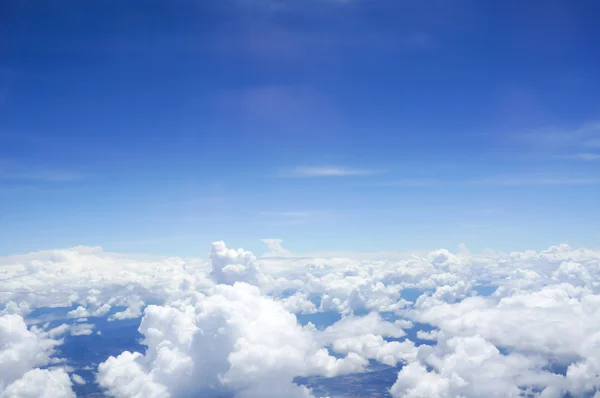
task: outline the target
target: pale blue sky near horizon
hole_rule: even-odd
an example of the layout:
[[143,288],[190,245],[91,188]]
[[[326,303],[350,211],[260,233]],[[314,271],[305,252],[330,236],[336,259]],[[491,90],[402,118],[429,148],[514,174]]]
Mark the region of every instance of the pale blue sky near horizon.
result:
[[0,255],[83,245],[100,246],[109,251],[204,257],[215,239],[258,252],[266,251],[261,238],[280,238],[292,252],[343,251],[420,251],[443,247],[452,250],[461,242],[473,251],[542,249],[565,242],[584,247],[600,247],[600,43],[600,3],[593,1],[505,1],[289,0],[159,1],[51,2],[33,0],[1,3],[0,10]]

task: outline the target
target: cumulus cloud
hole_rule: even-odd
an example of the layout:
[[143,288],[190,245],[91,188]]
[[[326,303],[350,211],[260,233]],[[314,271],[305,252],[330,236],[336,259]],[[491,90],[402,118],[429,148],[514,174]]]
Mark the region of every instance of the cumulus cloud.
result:
[[75,397],[71,387],[71,381],[64,369],[38,369],[53,362],[52,356],[56,347],[63,342],[53,338],[63,333],[65,328],[61,327],[47,331],[34,327],[28,329],[22,317],[17,314],[0,316],[0,397],[5,398],[49,397],[68,398]]
[[116,305],[124,306],[128,307],[124,310],[109,316],[108,320],[111,321],[117,320],[132,319],[141,317],[141,313],[143,308],[145,304],[139,295],[130,295],[123,298],[117,299],[115,302]]
[[7,398],[75,398],[76,396],[72,389],[72,383],[67,373],[62,369],[46,370],[48,369],[33,369],[24,374],[21,378],[9,385],[1,396]]
[[211,278],[217,283],[228,284],[232,284],[236,282],[247,282],[253,284],[257,284],[260,272],[255,262],[256,258],[251,252],[240,249],[236,250],[227,248],[223,241],[213,243],[210,255],[212,263],[212,270],[210,274]]
[[297,397],[312,396],[307,389],[293,383],[294,377],[313,374],[332,375],[360,371],[367,361],[355,354],[340,359],[330,356],[327,351],[315,343],[310,332],[301,327],[294,316],[278,302],[261,295],[259,289],[245,283],[236,283],[232,286],[218,284],[205,296],[196,297],[192,302],[174,306],[150,306],[146,309],[140,328],[147,350],[145,354],[125,352],[117,357],[111,357],[99,366],[98,382],[113,395],[119,397],[150,396],[185,396],[191,392],[205,396],[218,394],[240,397],[279,397],[283,395]]
[[[391,392],[394,397],[499,397],[519,397],[525,391],[533,392],[534,387],[561,383],[561,376],[546,372],[541,369],[545,362],[534,356],[530,357],[516,353],[504,355],[493,345],[478,335],[466,337],[453,337],[449,339],[440,339],[435,347],[424,345],[419,347],[418,351],[419,360],[411,363],[400,371],[396,382],[392,387]],[[555,388],[551,386],[547,394]]]
[[[464,245],[453,251],[443,249],[413,254],[342,254],[299,256],[285,249],[280,239],[265,240],[271,255],[258,258],[244,249],[230,249],[222,242],[213,242],[208,259],[135,258],[106,252],[98,248],[76,248],[0,258],[0,300],[3,316],[19,319],[39,307],[64,306],[72,308],[67,317],[89,322],[78,322],[83,333],[92,332],[95,316],[110,316],[111,321],[142,316],[140,328],[147,350],[138,353],[124,352],[103,362],[98,369],[98,381],[112,397],[180,397],[193,390],[239,397],[310,396],[311,392],[293,382],[296,376],[318,375],[328,377],[367,370],[373,361],[400,368],[398,378],[391,391],[395,397],[516,396],[523,393],[541,397],[592,396],[599,390],[600,322],[600,252],[559,245],[540,251],[471,253]],[[3,383],[4,389],[31,371],[51,363],[51,348],[33,350],[47,353],[45,361],[32,363],[24,353],[11,369],[21,369]],[[51,330],[31,328],[34,341],[52,341],[78,326],[63,325]],[[340,320],[332,325],[300,325],[296,316],[310,316],[335,312]]]
[[386,341],[386,337],[398,339],[406,335],[403,329],[413,326],[410,322],[400,320],[393,322],[384,321],[378,313],[373,312],[365,316],[348,316],[328,327],[323,332],[316,332],[315,339],[326,345],[331,345],[334,352],[348,355],[352,353],[367,359],[373,359],[381,363],[391,366],[395,366],[401,362],[406,363],[414,358],[415,348],[414,343],[408,340],[402,342],[396,341]]
[[96,325],[90,324],[80,323],[82,324],[77,324],[73,325],[70,329],[70,332],[72,336],[80,336],[91,335],[93,332],[93,328],[94,330],[95,326]]
[[284,308],[290,312],[294,313],[307,314],[313,314],[318,312],[318,310],[313,302],[310,301],[305,293],[295,293],[294,295],[281,299],[281,302]]
[[140,315],[146,301],[163,302],[171,296],[180,294],[182,289],[194,289],[198,285],[203,286],[211,283],[206,277],[211,264],[204,260],[191,259],[186,261],[180,258],[150,258],[108,253],[97,247],[76,247],[68,250],[53,250],[14,256],[0,257],[0,306],[4,307],[1,313],[26,316],[36,308],[49,307],[75,307],[67,316],[74,318],[85,318],[106,316],[114,306],[126,306],[129,310],[113,319],[123,319]]

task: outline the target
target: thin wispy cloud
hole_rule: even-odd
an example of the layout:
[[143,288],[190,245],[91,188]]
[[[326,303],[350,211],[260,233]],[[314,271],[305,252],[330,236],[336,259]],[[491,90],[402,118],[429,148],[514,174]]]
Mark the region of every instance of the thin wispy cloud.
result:
[[545,129],[517,134],[516,139],[525,143],[534,150],[539,151],[546,152],[558,158],[585,161],[593,161],[600,160],[600,124],[600,120],[583,124],[579,127],[572,129]]
[[[226,53],[250,55],[255,62],[272,64],[281,63],[292,68],[299,63],[303,65],[318,60],[318,64],[330,59],[339,51],[402,51],[429,50],[435,47],[436,32],[418,30],[397,32],[390,29],[371,29],[357,33],[356,25],[364,21],[363,3],[369,3],[358,0],[310,0],[300,1],[278,0],[230,0],[226,11],[239,22],[227,28],[227,34],[220,34],[215,37],[215,47]],[[431,4],[427,7],[417,6],[402,15],[402,21],[409,22],[425,13],[431,12]],[[289,25],[284,22],[289,18],[293,18],[299,26],[307,26],[312,28],[299,30],[295,24]],[[315,15],[314,10],[318,10],[318,23],[314,24]]]
[[434,47],[434,41],[431,35],[424,33],[414,33],[409,35],[408,35],[401,40],[402,44],[407,47],[419,49],[428,49]]
[[526,176],[522,177],[494,178],[477,181],[474,182],[483,185],[505,186],[509,187],[512,186],[516,187],[521,186],[537,186],[560,185],[593,185],[600,184],[600,178],[565,176],[533,176],[531,177]]
[[399,180],[389,181],[376,184],[377,186],[390,187],[435,187],[449,182],[447,181],[428,179],[401,179]]
[[306,223],[310,219],[313,214],[307,211],[266,211],[258,213],[265,218],[269,225],[278,227],[283,226],[295,225],[302,224]]
[[311,224],[327,222],[327,221],[340,215],[339,213],[326,209],[316,209],[312,210],[280,211],[264,211],[259,213],[265,224],[276,227]]
[[478,179],[453,180],[431,179],[409,179],[385,182],[376,185],[381,186],[415,188],[432,188],[456,186],[485,186],[508,187],[548,186],[573,185],[595,185],[600,184],[600,178],[595,177],[583,176],[555,175],[523,175],[519,176],[497,176]]
[[144,239],[130,240],[121,240],[109,241],[104,244],[111,247],[125,247],[149,245],[153,245],[176,242],[179,241],[192,241],[202,239],[199,235],[168,235],[164,236],[157,236],[149,237]]
[[[322,129],[314,128],[318,126],[331,125],[336,123],[338,112],[337,107],[325,93],[309,85],[260,85],[232,90],[225,90],[219,93],[216,98],[217,108],[220,115],[226,115],[230,118],[254,126],[264,134],[278,134],[271,131],[285,131],[286,135],[291,134],[304,137],[311,136],[317,139],[320,135],[325,134]],[[258,39],[257,42],[262,46],[268,45],[266,40]],[[281,43],[281,47],[286,47],[286,43]],[[283,52],[279,51],[280,57]]]
[[577,153],[569,155],[565,155],[561,156],[561,158],[566,159],[576,160],[587,161],[600,161],[600,153],[581,152],[583,153]]
[[290,212],[261,212],[260,215],[265,216],[281,217],[290,218],[305,218],[309,216],[311,214],[308,212],[288,211]]
[[79,181],[83,179],[82,175],[77,173],[58,171],[31,171],[17,172],[0,170],[0,180],[19,182],[68,182]]
[[340,166],[314,166],[312,167],[297,167],[284,175],[290,177],[338,177],[361,176],[371,175],[379,173],[377,170],[359,169]]

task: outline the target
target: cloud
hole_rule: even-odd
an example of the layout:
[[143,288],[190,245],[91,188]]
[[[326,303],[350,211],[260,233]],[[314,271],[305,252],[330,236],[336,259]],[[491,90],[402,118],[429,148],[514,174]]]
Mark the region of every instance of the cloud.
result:
[[5,164],[4,167],[0,167],[0,180],[11,182],[70,182],[82,180],[84,177],[82,174],[69,171],[51,170],[39,170],[29,169],[22,167],[15,167],[15,165]]
[[100,247],[77,247],[69,249],[45,251],[23,255],[0,257],[0,265],[3,271],[0,275],[0,305],[5,305],[2,312],[26,315],[36,308],[47,307],[76,307],[68,313],[68,317],[77,318],[89,318],[107,315],[113,306],[125,306],[130,309],[128,315],[140,313],[144,306],[139,302],[157,301],[162,302],[172,295],[177,294],[185,287],[193,289],[197,286],[211,285],[208,275],[211,265],[206,260],[198,261],[193,259],[186,262],[180,258],[131,256],[104,252]]
[[[420,26],[431,25],[422,18],[431,14],[432,5],[438,8],[439,4],[428,3],[427,8],[411,5],[406,7],[395,24],[387,23],[371,26],[365,18],[365,10],[381,12],[383,7],[393,11],[388,4],[357,0],[308,0],[300,2],[281,0],[237,0],[227,10],[234,13],[238,22],[218,32],[214,39],[219,50],[234,54],[248,54],[251,62],[268,67],[278,64],[284,63],[290,68],[321,68],[326,64],[337,59],[336,55],[351,52],[352,54],[375,51],[387,51],[428,50],[435,44],[431,34],[420,29],[414,30],[410,28],[418,20],[423,23],[416,23]],[[285,23],[291,18],[300,23],[294,24]],[[356,29],[356,26],[363,26],[367,29]],[[442,14],[447,14],[446,9],[441,9]]]
[[311,4],[312,6],[337,5],[343,6],[357,2],[359,0],[327,0],[323,1],[317,0],[308,0],[305,4],[300,5],[284,0],[232,0],[239,7],[260,9],[264,11],[272,12],[293,11],[305,11],[307,4]]
[[261,212],[260,215],[268,218],[270,225],[278,226],[285,225],[295,225],[304,223],[315,215],[315,214],[307,212]]
[[442,180],[429,179],[423,178],[425,179],[403,179],[385,182],[375,184],[379,186],[400,187],[418,188],[421,187],[434,187],[446,185],[451,184],[451,182]]
[[210,256],[212,261],[212,270],[210,274],[211,278],[218,284],[233,284],[239,281],[244,281],[253,284],[257,283],[260,276],[260,272],[255,262],[256,259],[252,253],[241,249],[235,250],[227,248],[224,242],[213,242]]
[[290,256],[291,252],[283,247],[281,239],[261,239],[261,241],[267,245],[270,251],[266,253],[262,257],[281,257]]
[[429,49],[434,46],[434,42],[433,37],[429,34],[420,32],[422,33],[415,33],[407,35],[401,40],[402,44],[407,47],[419,49]]
[[[517,396],[521,390],[540,397],[593,396],[600,388],[598,379],[600,347],[600,251],[559,245],[540,251],[472,253],[463,245],[455,251],[440,249],[428,252],[359,254],[336,253],[302,256],[287,250],[280,239],[265,240],[272,255],[258,258],[247,250],[230,248],[223,242],[213,242],[208,260],[131,256],[105,252],[99,248],[81,247],[0,258],[0,302],[4,307],[0,322],[0,341],[9,341],[8,348],[0,348],[0,368],[0,383],[3,389],[20,379],[43,380],[38,370],[57,361],[52,355],[62,335],[79,327],[87,333],[98,313],[107,316],[106,308],[125,307],[117,318],[142,315],[140,329],[146,349],[138,353],[124,352],[103,361],[98,370],[98,380],[111,396],[184,397],[190,390],[236,397],[310,396],[311,392],[294,382],[296,377],[316,375],[326,377],[366,371],[374,361],[391,366],[403,365],[395,384],[386,386],[396,397]],[[74,305],[70,318],[88,317],[88,324],[63,325],[49,330],[32,326],[28,330],[21,314],[41,307]],[[334,312],[339,322],[323,325],[297,322],[302,317],[328,315]],[[55,373],[58,387],[68,383],[57,368]]]
[[549,152],[560,158],[567,159],[590,161],[598,160],[600,155],[593,150],[600,149],[600,121],[593,121],[584,124],[576,128],[570,129],[547,128],[536,131],[523,132],[515,136],[515,139],[525,143],[534,149]]
[[[96,305],[95,306],[96,302],[90,302],[90,306],[94,309],[89,310],[82,306],[79,306],[74,310],[69,311],[67,315],[69,318],[73,318],[84,319],[89,317],[102,316],[106,315],[111,309],[111,305],[105,303],[100,306]],[[90,290],[90,293],[96,292],[101,293],[97,290]]]
[[[583,345],[600,327],[600,323],[596,318],[600,313],[591,307],[600,300],[599,296],[579,290],[571,285],[555,284],[530,292],[516,292],[505,297],[469,297],[454,303],[442,302],[432,296],[416,302],[415,319],[436,326],[448,335],[480,335],[499,347],[513,348],[525,352],[530,351],[565,362],[577,357],[583,357],[587,355],[582,349]],[[541,279],[540,274],[528,276],[532,279]],[[573,323],[579,325],[577,330],[572,330]],[[518,329],[514,328],[515,322],[520,325]]]
[[283,306],[287,311],[297,314],[313,314],[318,312],[318,310],[314,303],[310,301],[308,295],[304,293],[297,292],[289,297],[282,298],[280,301]]
[[562,158],[568,159],[572,159],[586,161],[599,161],[600,159],[600,153],[582,152],[581,153],[577,153],[570,155],[563,155]]
[[359,176],[371,175],[378,173],[376,170],[357,169],[340,166],[314,166],[312,167],[297,167],[284,175],[291,177],[336,177]]
[[5,386],[13,382],[30,370],[38,366],[42,366],[48,364],[56,346],[60,345],[60,342],[51,338],[47,334],[40,332],[36,329],[28,330],[26,325],[22,317],[18,315],[5,315],[0,318],[0,340],[2,343],[0,354],[0,385]]
[[359,371],[367,362],[354,354],[340,360],[330,356],[313,341],[311,333],[300,326],[293,315],[285,310],[281,304],[261,295],[259,289],[244,283],[236,283],[232,286],[219,285],[210,290],[206,296],[199,297],[194,304],[183,304],[179,306],[149,306],[146,310],[139,330],[145,337],[143,343],[149,347],[145,354],[124,352],[117,357],[111,357],[99,366],[98,382],[115,397],[130,397],[142,395],[151,397],[186,396],[193,391],[195,395],[209,396],[220,395],[240,397],[308,397],[312,396],[306,388],[294,384],[293,379],[297,376],[316,374],[332,375]]
[[311,214],[308,212],[261,212],[260,214],[264,216],[288,217],[291,218],[304,218],[309,216]]
[[79,385],[85,385],[86,383],[86,382],[80,375],[76,374],[72,373],[74,374],[71,374],[71,378],[73,382]]
[[322,334],[322,338],[325,338],[329,342],[340,339],[357,337],[369,334],[375,334],[384,337],[390,337],[399,338],[405,336],[404,327],[412,327],[413,324],[400,321],[394,322],[384,321],[378,313],[373,312],[365,316],[357,316],[353,315],[346,317],[325,329]]
[[76,396],[72,389],[72,384],[68,374],[62,369],[46,370],[48,369],[33,369],[24,374],[23,377],[10,384],[4,391],[2,397],[9,398],[75,398]]
[[531,176],[499,177],[479,180],[474,182],[477,184],[504,186],[540,186],[563,185],[595,185],[600,184],[600,178],[581,176],[583,177],[573,176],[553,176],[541,175],[537,176],[533,175]]
[[[243,121],[244,128],[240,131],[252,133],[254,139],[257,134],[279,139],[283,133],[286,141],[292,141],[297,137],[305,138],[310,137],[318,138],[332,134],[331,127],[337,124],[339,113],[335,104],[327,95],[310,86],[300,85],[263,85],[225,91],[219,94],[216,99],[217,111],[222,113],[230,121]],[[272,54],[276,57],[281,57],[290,52],[296,52],[289,45],[285,33],[275,34],[269,31],[256,36],[256,32],[244,36],[243,40],[248,42],[244,46],[253,48],[253,52]]]
[[[496,347],[478,335],[466,337],[456,337],[439,341],[435,347],[424,345],[419,348],[419,361],[411,363],[400,371],[397,380],[390,390],[393,397],[430,397],[434,398],[449,397],[513,397],[522,396],[523,389],[532,389],[542,385],[548,385],[560,382],[561,376],[540,370],[542,363],[537,358],[516,354],[503,355]],[[547,393],[554,389],[550,386],[548,391],[542,390]]]
[[82,336],[91,335],[93,332],[93,328],[94,330],[95,326],[96,325],[90,324],[80,323],[82,324],[78,324],[71,326],[70,331],[71,335],[74,336]]
[[594,176],[555,174],[523,174],[509,176],[503,175],[488,177],[477,179],[452,180],[432,179],[408,179],[392,181],[376,184],[380,186],[420,188],[434,188],[454,186],[488,186],[511,187],[544,186],[577,185],[595,185],[600,184],[600,179]]
[[75,396],[71,388],[71,382],[66,372],[62,369],[38,369],[53,362],[52,356],[56,347],[63,342],[53,338],[63,333],[66,329],[60,328],[47,331],[34,327],[28,329],[22,317],[18,315],[2,315],[0,319],[0,386],[0,397],[5,398],[41,397],[74,398]]
[[128,307],[125,310],[118,312],[108,317],[108,321],[122,320],[127,319],[133,319],[141,317],[142,311],[145,305],[144,301],[143,301],[139,295],[131,295],[121,298],[120,300],[116,301],[116,305]]
[[378,313],[372,312],[365,316],[348,316],[328,327],[322,332],[318,332],[315,338],[326,345],[331,345],[334,352],[346,355],[352,353],[368,359],[373,359],[389,366],[395,366],[401,362],[405,363],[413,360],[416,352],[414,343],[408,340],[402,342],[396,341],[388,341],[384,338],[390,337],[398,339],[407,335],[402,328],[409,328],[413,326],[411,322],[403,321],[390,322],[384,321]]

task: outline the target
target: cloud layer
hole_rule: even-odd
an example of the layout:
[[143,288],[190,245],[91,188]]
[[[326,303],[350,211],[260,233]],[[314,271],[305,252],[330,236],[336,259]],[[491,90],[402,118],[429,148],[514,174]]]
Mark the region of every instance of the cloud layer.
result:
[[2,315],[0,319],[0,397],[5,398],[49,397],[64,398],[74,398],[75,396],[71,388],[71,380],[63,368],[47,369],[37,368],[59,362],[52,356],[56,346],[60,345],[61,341],[53,339],[64,332],[65,328],[60,328],[44,331],[35,327],[28,330],[23,318],[19,315]]
[[[269,255],[260,258],[245,250],[228,248],[223,242],[214,242],[206,260],[171,258],[139,258],[104,252],[98,248],[77,248],[2,258],[0,338],[10,342],[10,355],[0,351],[1,383],[4,398],[35,385],[45,385],[56,396],[72,396],[71,381],[63,369],[47,369],[60,335],[68,331],[74,336],[93,333],[95,317],[109,315],[112,322],[139,317],[145,352],[125,352],[108,358],[98,367],[97,382],[113,397],[186,397],[193,393],[209,396],[245,397],[316,396],[297,382],[297,377],[311,376],[332,377],[366,371],[375,362],[398,369],[397,381],[388,387],[393,397],[477,397],[538,396],[543,397],[594,396],[600,387],[600,252],[561,245],[542,251],[472,254],[463,246],[454,253],[443,249],[414,255],[299,256],[284,248],[281,240],[268,239]],[[62,305],[72,308],[67,317],[88,321],[53,329],[33,326],[28,329],[23,320],[37,308]],[[320,325],[298,319],[336,313],[338,321]]]

